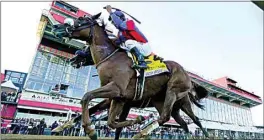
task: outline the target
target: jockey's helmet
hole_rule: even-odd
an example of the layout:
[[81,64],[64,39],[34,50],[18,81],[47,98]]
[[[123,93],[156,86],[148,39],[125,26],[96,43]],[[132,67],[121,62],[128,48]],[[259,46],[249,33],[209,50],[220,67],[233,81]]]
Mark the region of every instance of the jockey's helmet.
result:
[[121,11],[117,10],[113,13],[116,15],[122,20],[125,21],[126,20],[125,16]]

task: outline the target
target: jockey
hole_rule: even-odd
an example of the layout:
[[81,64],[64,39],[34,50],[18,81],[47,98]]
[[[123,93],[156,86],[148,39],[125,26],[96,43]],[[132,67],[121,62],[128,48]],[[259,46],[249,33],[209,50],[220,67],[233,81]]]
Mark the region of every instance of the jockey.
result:
[[141,69],[146,69],[147,67],[147,65],[144,59],[144,56],[148,56],[151,55],[152,52],[150,46],[148,45],[148,41],[144,35],[143,34],[136,26],[133,20],[126,19],[125,15],[120,11],[118,11],[112,12],[112,9],[110,5],[106,6],[106,8],[107,11],[110,15],[111,20],[114,25],[118,30],[117,37],[115,40],[115,43],[125,49],[129,51],[135,55],[138,61],[138,65],[137,67]]

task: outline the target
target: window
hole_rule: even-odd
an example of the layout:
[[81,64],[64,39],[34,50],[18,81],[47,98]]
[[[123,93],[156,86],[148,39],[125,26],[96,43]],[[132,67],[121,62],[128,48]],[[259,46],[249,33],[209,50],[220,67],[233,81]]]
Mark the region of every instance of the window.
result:
[[241,125],[243,125],[243,119],[242,112],[242,108],[240,108],[238,109],[239,123]]
[[223,103],[223,114],[224,118],[223,118],[225,123],[226,122],[228,121],[228,117],[227,112],[228,114],[227,109],[227,104],[225,103]]
[[70,77],[69,81],[72,85],[73,84],[76,82],[76,76],[71,74]]
[[212,120],[216,121],[214,120],[216,120],[215,109],[215,103],[214,102],[216,101],[212,100],[211,101],[211,112]]
[[78,89],[76,88],[72,91],[75,91],[71,94],[73,94],[73,96],[78,98],[82,98],[82,97],[84,94],[84,90]]
[[41,60],[41,58],[36,58],[34,64],[36,66],[40,66]]
[[216,117],[215,121],[219,121],[219,116],[220,118],[219,113],[220,113],[218,109],[218,101],[214,101],[215,115]]
[[33,89],[35,84],[35,83],[29,80],[28,81],[26,85],[26,89]]
[[253,121],[252,118],[253,120],[252,116],[251,112],[252,111],[248,110],[249,123],[249,126],[253,126]]
[[9,70],[6,75],[10,75],[11,73]]
[[[56,56],[52,54],[46,53],[42,53],[38,52],[34,62],[38,61],[39,65],[38,66],[33,63],[31,71],[29,75],[29,78],[26,84],[26,88],[31,89],[42,91],[48,93],[51,86],[51,85],[55,85],[59,83],[67,84],[72,90],[72,96],[75,97],[75,95],[80,99],[84,93],[87,89],[88,85],[88,75],[89,67],[87,67],[80,69],[75,69],[68,65],[64,66],[65,64],[65,59]],[[77,89],[78,89],[77,93],[75,94],[75,87]]]
[[78,13],[77,12],[77,10],[73,9],[70,7],[61,3],[57,2],[55,2],[55,5],[68,11],[74,14]]
[[245,125],[244,122],[244,114],[243,116],[244,112],[243,114],[244,109],[242,107],[240,110],[241,120],[241,124],[244,125]]
[[24,78],[25,76],[25,74],[21,74],[21,77]]
[[241,116],[239,114],[239,107],[235,107],[237,108],[235,110],[237,119],[235,120],[237,120],[237,124],[240,125],[240,118]]
[[210,115],[209,110],[210,109],[208,103],[209,105],[208,99],[204,99],[204,103],[206,104],[204,104],[206,108],[205,109],[203,112],[204,114],[204,118],[207,120],[209,120],[209,113]]
[[237,111],[237,107],[233,107],[234,123],[237,124],[238,124],[238,118],[237,120],[238,117],[236,111],[237,113],[236,109]]
[[230,105],[228,106],[229,116],[229,123],[233,124],[231,123],[233,123],[233,118],[232,107],[234,107]]
[[11,78],[11,81],[14,83],[18,83],[19,79],[17,78]]
[[248,113],[249,110],[247,109],[245,112],[246,120],[247,126],[250,126]]
[[40,90],[42,88],[42,84],[40,83],[36,83],[35,88],[34,86],[34,90]]
[[20,77],[21,74],[16,72],[12,72],[11,75],[11,77],[21,78]]
[[10,77],[8,76],[10,75],[6,75],[5,80],[6,81],[8,81]]
[[51,85],[44,84],[42,88],[44,92],[48,92],[47,93],[50,91]]
[[23,81],[20,81],[17,83],[22,84],[23,84]]
[[245,126],[248,126],[248,121],[246,111],[247,113],[247,109],[244,109],[243,115],[244,117],[245,122]]

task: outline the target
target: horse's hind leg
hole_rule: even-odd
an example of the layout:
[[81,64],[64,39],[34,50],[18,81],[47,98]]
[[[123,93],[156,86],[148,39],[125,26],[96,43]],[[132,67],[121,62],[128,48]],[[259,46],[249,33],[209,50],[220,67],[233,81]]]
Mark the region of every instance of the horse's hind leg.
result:
[[187,97],[183,99],[186,101],[182,101],[185,103],[183,103],[181,108],[193,121],[203,132],[206,137],[208,138],[209,136],[205,129],[203,128],[201,123],[200,122],[198,117],[194,115],[194,113],[191,107],[191,103],[188,95]]
[[[180,104],[176,102],[173,107],[173,109],[171,113],[171,115],[174,119],[183,129],[186,133],[189,133],[188,125],[187,124],[181,117],[179,111],[180,113],[180,106],[181,106]],[[159,102],[153,102],[153,104],[159,113],[161,114],[163,105],[163,103]]]
[[168,87],[166,94],[166,95],[163,108],[162,112],[159,119],[158,120],[159,125],[163,125],[165,122],[169,121],[173,107],[174,103],[182,98],[188,94],[188,91],[180,92],[179,93],[180,89],[178,87],[174,87],[170,88]]
[[131,120],[120,122],[115,122],[115,120],[116,116],[117,116],[121,113],[124,106],[125,102],[118,100],[119,101],[115,100],[112,100],[111,106],[110,107],[108,119],[107,123],[109,126],[110,127],[114,129],[117,128],[128,126],[134,125],[134,124],[139,123],[144,119],[140,117],[135,120]]
[[[122,112],[119,117],[119,121],[118,119],[119,122],[125,121],[129,113],[130,109],[129,105],[127,104],[125,104]],[[115,140],[119,140],[120,134],[122,131],[123,127],[120,127],[116,129],[115,134]]]
[[165,122],[169,121],[171,114],[172,109],[175,102],[181,99],[185,96],[189,94],[188,93],[191,88],[191,81],[188,75],[184,70],[184,69],[180,67],[181,66],[175,64],[174,68],[172,70],[172,75],[169,80],[167,84],[167,88],[166,92],[165,99],[162,112],[160,117],[158,121],[159,125],[163,125]]
[[180,115],[180,111],[179,107],[174,107],[171,113],[171,115],[174,119],[183,129],[186,133],[189,133],[189,131],[187,123],[182,119]]

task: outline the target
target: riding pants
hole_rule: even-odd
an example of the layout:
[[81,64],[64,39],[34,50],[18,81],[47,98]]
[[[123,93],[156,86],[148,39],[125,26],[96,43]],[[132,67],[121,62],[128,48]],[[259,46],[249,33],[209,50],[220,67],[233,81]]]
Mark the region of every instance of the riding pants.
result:
[[119,46],[122,48],[128,51],[129,51],[133,48],[136,47],[140,52],[143,56],[149,56],[152,52],[152,50],[149,44],[150,43],[144,43],[138,42],[134,40],[127,40],[126,42]]

